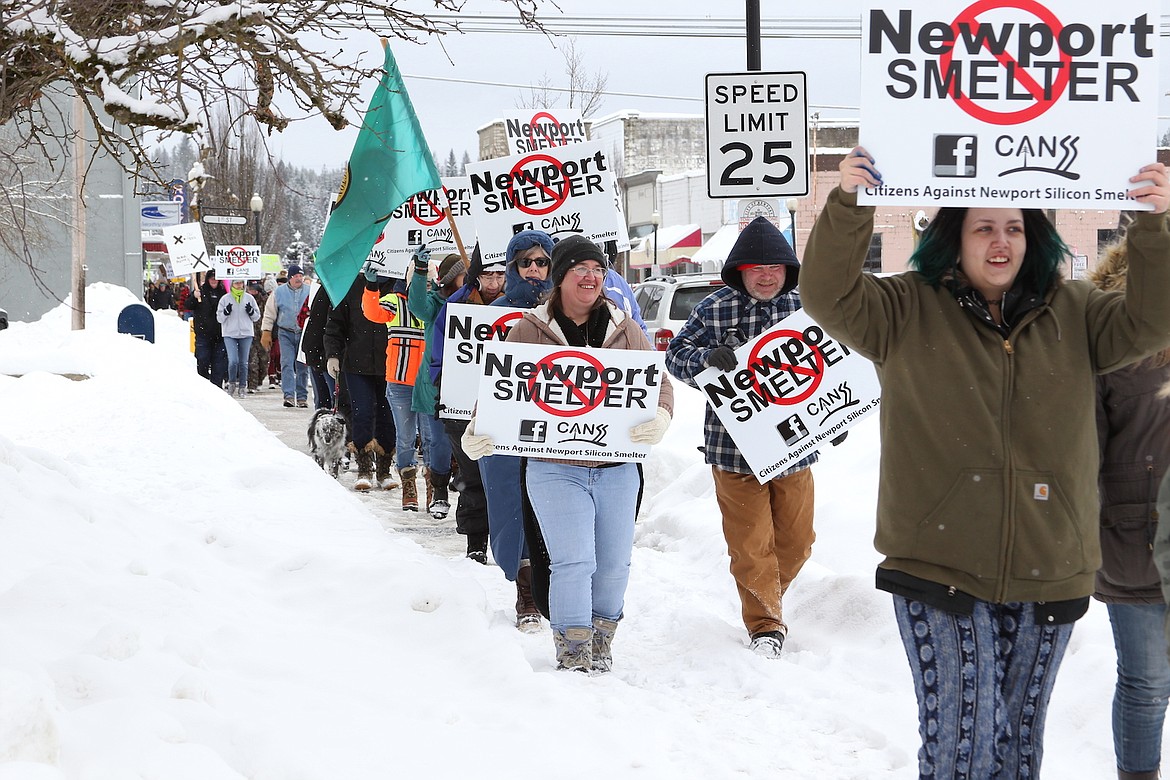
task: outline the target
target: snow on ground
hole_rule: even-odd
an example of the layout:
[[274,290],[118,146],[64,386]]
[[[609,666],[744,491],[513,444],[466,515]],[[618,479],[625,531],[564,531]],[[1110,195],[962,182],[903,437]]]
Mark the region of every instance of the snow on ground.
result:
[[[791,633],[782,660],[764,660],[748,652],[708,468],[700,460],[702,398],[680,387],[675,423],[645,467],[647,483],[613,674],[593,677],[555,671],[550,632],[527,636],[513,629],[514,590],[498,571],[421,545],[267,430],[237,403],[195,375],[185,322],[160,313],[156,345],[115,334],[116,313],[135,298],[122,288],[94,284],[87,291],[87,330],[73,333],[64,305],[36,323],[15,323],[0,335],[0,779],[61,780],[318,780],[433,777],[511,778],[534,770],[567,778],[903,778],[916,776],[915,699],[887,596],[873,589],[872,519],[876,488],[877,426],[869,419],[816,466],[818,542],[785,603]],[[1106,777],[1113,775],[1109,714],[1114,658],[1105,610],[1096,603],[1076,630],[1056,688],[1048,725],[1045,778]]]

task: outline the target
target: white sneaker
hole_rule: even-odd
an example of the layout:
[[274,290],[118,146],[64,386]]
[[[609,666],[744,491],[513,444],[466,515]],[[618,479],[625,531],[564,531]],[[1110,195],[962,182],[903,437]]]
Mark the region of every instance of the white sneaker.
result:
[[780,657],[785,637],[783,633],[779,631],[770,631],[768,632],[762,632],[752,637],[749,646],[750,650],[761,657],[773,659]]

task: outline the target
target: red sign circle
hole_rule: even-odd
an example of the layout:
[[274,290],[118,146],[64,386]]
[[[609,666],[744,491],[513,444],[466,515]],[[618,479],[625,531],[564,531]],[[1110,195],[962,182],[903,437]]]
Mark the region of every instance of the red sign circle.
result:
[[[539,408],[552,415],[559,417],[574,417],[582,415],[594,410],[602,401],[609,386],[601,378],[605,367],[594,357],[586,353],[573,350],[564,350],[545,356],[536,365],[537,371],[528,381],[528,387],[534,401]],[[582,392],[565,379],[565,383],[582,402],[582,406],[574,410],[565,410],[554,407],[536,397],[534,390],[535,384],[538,378],[544,372],[544,368],[554,366],[554,361],[561,358],[574,358],[582,360],[595,368],[598,374],[599,390],[590,404]]]
[[512,323],[518,320],[522,319],[524,312],[517,311],[506,314],[497,319],[490,327],[491,338],[503,341]]
[[774,370],[788,370],[796,374],[813,377],[813,380],[805,391],[794,397],[776,400],[775,403],[786,406],[802,402],[816,392],[824,376],[824,358],[819,348],[804,341],[802,333],[790,330],[780,330],[769,334],[760,339],[752,349],[747,360],[747,367],[753,372],[752,383],[756,391],[763,399],[771,396],[760,387],[756,374],[756,369],[763,366],[763,361],[759,360],[759,355],[765,345],[778,339],[794,339],[804,344],[813,354],[816,364],[816,369],[783,364]]
[[[1036,100],[1031,105],[1018,111],[998,112],[979,105],[966,95],[960,94],[954,98],[956,105],[968,115],[990,124],[1003,125],[1019,124],[1033,119],[1048,111],[1063,94],[1069,82],[1072,56],[1059,49],[1061,67],[1052,85],[1051,93],[1045,98],[1043,88],[1005,52],[994,56],[1004,67],[1009,63],[1016,65],[1013,71],[1015,78]],[[959,24],[966,24],[972,29],[977,29],[977,16],[987,11],[1010,7],[1034,14],[1051,28],[1055,41],[1063,27],[1059,19],[1047,8],[1034,0],[979,0],[960,12],[950,26],[958,43],[960,36]],[[944,74],[949,70],[953,57],[954,46],[939,58],[940,69]]]
[[229,248],[225,254],[226,261],[233,267],[241,267],[245,265],[248,259],[246,250],[241,246]]
[[[570,189],[570,184],[561,167],[562,162],[550,156],[541,154],[534,154],[520,160],[511,170],[507,192],[518,209],[530,215],[538,216],[553,212],[562,205],[568,197]],[[526,206],[516,201],[514,189],[517,175],[524,167],[536,161],[542,161],[553,164],[561,173],[561,192],[556,192],[538,181],[535,176],[525,176],[524,178],[543,191],[554,198],[554,202],[545,208],[535,209]]]
[[[432,227],[442,222],[445,218],[445,213],[442,207],[438,205],[428,197],[429,193],[425,192],[416,194],[409,202],[409,209],[411,216],[417,223],[426,227]],[[432,221],[431,221],[420,216],[416,207],[416,198],[426,202],[438,216]]]
[[[535,132],[538,121],[542,118],[547,118],[555,130],[554,135],[559,133],[561,140],[560,145],[566,146],[570,143],[566,134],[560,130],[561,123],[549,112],[543,111],[535,114],[530,121],[530,126]],[[541,130],[540,132],[544,137],[550,146],[556,146],[557,144],[550,135]]]

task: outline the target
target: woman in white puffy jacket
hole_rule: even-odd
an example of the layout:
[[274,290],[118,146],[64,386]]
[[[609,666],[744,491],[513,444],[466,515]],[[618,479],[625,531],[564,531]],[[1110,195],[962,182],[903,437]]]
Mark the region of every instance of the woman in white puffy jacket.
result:
[[227,391],[233,396],[243,397],[246,393],[248,360],[254,335],[253,323],[261,317],[260,309],[254,297],[245,291],[245,279],[233,279],[229,293],[221,297],[216,314],[217,319],[221,325],[222,333],[228,356],[228,383]]

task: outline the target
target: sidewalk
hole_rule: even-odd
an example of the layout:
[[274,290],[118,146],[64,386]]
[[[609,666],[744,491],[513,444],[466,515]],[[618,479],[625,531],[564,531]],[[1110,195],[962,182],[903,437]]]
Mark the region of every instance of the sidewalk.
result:
[[[443,556],[460,557],[466,553],[466,539],[455,531],[455,509],[459,496],[453,490],[450,494],[452,505],[450,514],[444,519],[433,519],[423,506],[418,512],[401,511],[400,489],[384,490],[376,489],[366,492],[352,491],[352,486],[356,478],[356,471],[341,473],[339,481],[364,502],[386,530],[406,534],[428,550]],[[307,427],[314,409],[289,408],[283,407],[283,397],[279,388],[265,387],[236,401],[288,447],[309,455]],[[425,499],[425,487],[420,476],[418,483],[420,503]]]

